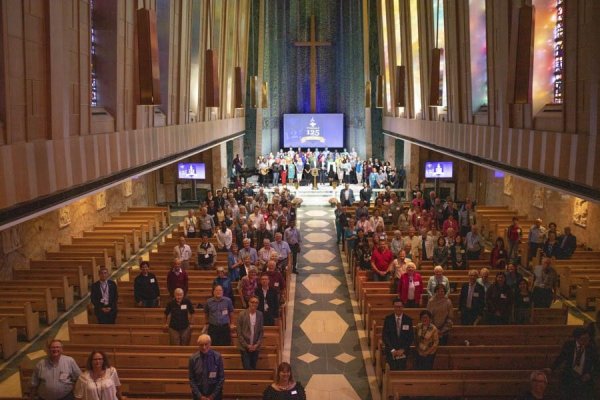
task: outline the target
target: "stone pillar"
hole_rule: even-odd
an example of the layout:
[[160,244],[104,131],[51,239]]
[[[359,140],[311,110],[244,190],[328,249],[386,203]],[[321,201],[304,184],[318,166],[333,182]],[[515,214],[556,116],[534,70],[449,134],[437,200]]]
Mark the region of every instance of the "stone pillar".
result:
[[223,143],[217,146],[216,146],[211,149],[212,167],[212,186],[214,189],[223,187],[227,186],[228,180],[227,152],[226,147],[226,143]]

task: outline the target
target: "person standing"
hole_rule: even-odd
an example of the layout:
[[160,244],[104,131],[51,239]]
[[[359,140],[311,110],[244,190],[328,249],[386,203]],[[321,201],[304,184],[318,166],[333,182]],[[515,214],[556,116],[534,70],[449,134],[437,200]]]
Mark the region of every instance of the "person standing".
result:
[[490,286],[486,293],[487,323],[491,325],[497,325],[508,324],[512,313],[514,297],[514,291],[505,283],[506,279],[503,272],[498,272],[496,275],[496,282]]
[[404,305],[401,299],[397,298],[393,301],[394,311],[393,313],[385,317],[382,335],[382,339],[385,346],[385,353],[387,362],[392,370],[406,370],[407,358],[410,348],[414,341],[414,335],[412,319],[407,315],[403,313]]
[[485,306],[485,288],[477,282],[478,276],[477,270],[470,270],[468,274],[469,282],[462,285],[459,300],[459,308],[461,315],[461,325],[473,325],[482,317]]
[[202,233],[202,237],[201,242],[198,246],[197,252],[198,256],[198,268],[202,270],[212,269],[216,261],[217,255],[216,249],[213,244],[209,242],[208,237],[206,233]]
[[300,246],[302,245],[302,235],[301,237],[300,232],[296,227],[296,220],[291,220],[288,224],[288,228],[284,231],[283,235],[284,239],[290,247],[290,249],[292,252],[292,273],[297,275],[298,271],[298,254],[301,250]]
[[211,349],[211,338],[208,334],[203,334],[198,337],[197,342],[199,350],[190,357],[188,365],[188,372],[192,395],[193,400],[221,400],[225,377],[223,359],[219,353]]
[[533,270],[534,279],[533,284],[533,290],[532,295],[534,307],[541,308],[549,308],[557,297],[556,293],[558,284],[558,275],[555,269],[551,265],[551,259],[547,257],[543,257],[541,265],[537,265]]
[[173,298],[175,289],[180,288],[184,291],[184,295],[188,293],[189,279],[187,272],[181,268],[181,259],[175,259],[172,268],[169,272],[167,276],[167,287],[170,297]]
[[344,188],[340,192],[340,202],[344,207],[347,206],[352,206],[355,200],[354,194],[348,183],[346,183]]
[[74,386],[81,374],[81,371],[74,359],[63,354],[63,346],[61,341],[57,339],[53,339],[47,343],[47,356],[36,364],[31,379],[30,399],[59,400],[72,400]]
[[124,400],[120,390],[121,384],[116,369],[110,365],[107,355],[102,351],[93,350],[89,356],[86,365],[86,371],[80,375],[74,390],[74,398],[84,400]]
[[528,237],[529,247],[528,262],[535,257],[537,257],[537,250],[541,248],[546,240],[547,231],[545,227],[542,226],[542,221],[539,217],[530,229]]
[[189,210],[187,215],[184,220],[184,235],[187,237],[191,238],[195,238],[196,236],[198,227],[197,226],[198,222],[193,210]]
[[507,235],[509,247],[507,257],[510,261],[514,259],[518,256],[519,250],[519,244],[521,243],[522,235],[522,230],[519,225],[519,221],[518,217],[512,217],[512,223],[507,229]]
[[117,316],[117,310],[118,292],[116,283],[109,279],[109,270],[104,266],[99,266],[99,280],[92,285],[90,298],[93,305],[96,317],[99,324],[114,324]]
[[256,369],[263,337],[264,320],[262,312],[258,311],[259,299],[255,296],[251,296],[248,302],[248,308],[241,311],[238,317],[236,326],[237,330],[238,348],[240,351],[243,367],[245,369]]
[[591,344],[591,340],[589,332],[583,327],[576,327],[573,332],[573,339],[568,341],[563,345],[560,353],[553,363],[551,370],[555,371],[559,368],[561,368],[560,390],[561,398],[565,400],[569,399],[588,400],[595,399],[594,379],[597,374],[598,364],[598,355],[596,347]]
[[143,307],[148,308],[160,306],[160,290],[156,276],[152,273],[149,272],[150,265],[148,261],[142,261],[140,264],[140,274],[134,279],[134,294],[135,302],[138,307]]
[[178,245],[174,246],[173,252],[174,258],[177,258],[181,260],[181,265],[184,270],[186,270],[189,268],[190,260],[192,257],[192,251],[190,246],[186,242],[185,237],[180,236]]
[[420,311],[420,323],[417,325],[415,335],[417,353],[415,363],[415,369],[420,370],[432,370],[439,342],[439,335],[437,327],[432,322],[433,318],[431,312],[427,310]]
[[194,312],[194,306],[188,298],[184,298],[184,291],[179,288],[174,290],[174,299],[167,304],[164,312],[165,316],[165,326],[168,330],[171,345],[179,345],[188,346],[191,338],[191,318]]
[[542,369],[537,371],[533,371],[530,376],[530,390],[515,399],[517,400],[544,400],[545,392],[548,385],[548,379],[546,373]]
[[211,338],[212,343],[218,346],[227,346],[231,345],[231,329],[233,328],[232,319],[234,309],[231,299],[223,296],[223,288],[217,285],[213,289],[213,297],[209,298],[204,306],[204,311],[206,315],[206,326],[208,334]]
[[262,312],[265,326],[275,326],[275,319],[279,317],[279,297],[278,292],[275,287],[270,287],[271,282],[268,273],[263,273],[260,278],[260,286],[255,289],[255,294],[249,298],[256,297],[259,301],[258,309]]
[[385,281],[389,280],[390,276],[390,266],[395,258],[392,253],[387,247],[387,242],[383,240],[379,242],[378,246],[374,248],[371,257],[371,269],[373,273],[373,281]]
[[483,237],[479,233],[479,229],[477,225],[471,225],[471,231],[466,234],[465,239],[466,251],[466,255],[468,260],[478,260],[485,245]]
[[304,388],[300,382],[296,382],[293,378],[290,364],[286,362],[281,362],[277,368],[276,376],[276,380],[264,390],[262,400],[306,400],[306,394]]

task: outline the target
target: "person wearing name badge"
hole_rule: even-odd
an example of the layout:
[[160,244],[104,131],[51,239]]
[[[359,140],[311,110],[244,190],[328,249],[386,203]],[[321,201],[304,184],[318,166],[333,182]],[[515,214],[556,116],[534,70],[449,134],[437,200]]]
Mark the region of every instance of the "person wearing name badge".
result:
[[150,266],[149,261],[142,261],[140,264],[140,274],[134,279],[134,294],[135,302],[138,307],[143,307],[148,308],[160,306],[160,289],[155,274],[149,272]]
[[192,395],[192,400],[221,400],[225,378],[224,367],[222,356],[211,348],[211,337],[206,334],[202,334],[197,338],[198,351],[191,356],[188,363],[188,372]]
[[181,263],[182,269],[187,270],[189,267],[190,261],[192,257],[192,251],[191,247],[187,244],[184,236],[180,236],[178,241],[178,245],[174,246],[173,252],[174,258],[180,259]]
[[420,311],[420,321],[415,330],[415,337],[416,341],[415,346],[417,351],[415,363],[415,369],[420,370],[432,370],[439,343],[439,333],[437,327],[432,322],[433,317],[430,311],[426,310]]
[[99,266],[99,280],[92,284],[90,299],[93,305],[98,324],[114,324],[117,316],[118,292],[116,283],[109,279],[109,270],[104,266]]
[[204,310],[206,317],[206,331],[211,338],[211,342],[217,346],[227,346],[231,345],[231,329],[233,328],[232,319],[234,310],[232,301],[227,297],[223,296],[223,288],[218,285],[213,288],[213,296],[207,300],[204,306]]
[[399,297],[393,300],[394,313],[385,316],[382,334],[382,338],[387,362],[391,370],[402,370],[406,369],[408,355],[410,348],[414,341],[413,321],[409,316],[403,313],[404,307],[404,303]]
[[512,313],[514,297],[514,292],[506,283],[506,278],[503,272],[498,272],[496,275],[496,280],[487,291],[486,296],[487,319],[487,323],[491,325],[497,325],[508,324]]
[[167,275],[167,287],[170,297],[173,298],[175,289],[180,288],[184,291],[184,295],[188,292],[189,284],[189,279],[188,275],[186,271],[182,269],[181,264],[181,260],[177,258],[174,260],[173,265],[171,269]]
[[74,387],[81,373],[81,371],[76,362],[72,357],[63,354],[63,345],[61,341],[57,339],[53,339],[48,342],[47,347],[47,356],[38,362],[35,366],[31,377],[30,394],[30,399],[59,400],[72,400]]
[[276,377],[275,381],[264,390],[262,400],[306,400],[306,394],[304,388],[301,383],[294,380],[292,373],[291,365],[286,362],[281,362],[277,368]]
[[485,305],[485,288],[480,284],[477,281],[479,275],[478,271],[473,269],[468,272],[468,282],[463,284],[460,292],[459,301],[459,308],[461,316],[461,325],[474,325],[482,318]]
[[514,310],[514,324],[529,324],[533,323],[533,302],[531,292],[529,289],[528,284],[526,280],[521,278],[517,286],[517,290],[515,291]]
[[194,214],[194,210],[189,210],[187,215],[184,220],[184,235],[187,237],[191,238],[195,238],[197,233],[197,226],[198,222],[196,217]]
[[212,269],[216,261],[217,255],[216,249],[212,243],[208,241],[208,236],[203,232],[201,242],[198,246],[197,250],[198,258],[198,268],[202,270]]
[[174,299],[167,304],[164,311],[165,317],[165,328],[168,329],[170,345],[187,346],[190,344],[191,334],[191,319],[194,312],[194,308],[192,303],[188,298],[184,297],[184,290],[178,287],[174,292]]
[[260,286],[255,289],[254,295],[259,301],[258,310],[263,313],[264,323],[265,326],[275,326],[275,319],[279,317],[279,312],[280,302],[278,292],[274,287],[270,286],[272,284],[269,276],[265,271],[260,278]]
[[88,357],[86,364],[86,371],[81,374],[77,380],[73,394],[75,399],[80,400],[122,400],[126,398],[121,394],[121,384],[116,369],[110,365],[107,355],[102,351],[93,350]]
[[249,308],[241,311],[238,317],[236,325],[237,333],[237,346],[240,351],[243,367],[245,369],[256,369],[263,338],[264,324],[263,313],[258,311],[259,301],[256,296],[252,296],[249,300]]
[[421,275],[416,270],[416,266],[413,262],[409,262],[406,267],[406,273],[400,277],[397,290],[398,296],[406,307],[411,308],[416,308],[420,306],[421,302],[421,297],[424,289]]

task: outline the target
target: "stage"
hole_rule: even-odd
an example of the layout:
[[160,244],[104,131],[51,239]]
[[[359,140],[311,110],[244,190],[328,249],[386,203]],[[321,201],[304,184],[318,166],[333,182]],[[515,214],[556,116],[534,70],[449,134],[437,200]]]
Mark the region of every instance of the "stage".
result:
[[[313,189],[312,185],[304,186],[299,186],[297,190],[293,185],[286,185],[287,189],[296,197],[303,199],[302,205],[321,206],[330,207],[329,201],[331,198],[335,198],[339,201],[340,192],[344,187],[344,185],[338,185],[335,189],[327,183],[328,184],[318,184],[318,189]],[[362,185],[355,184],[351,184],[350,187],[353,190],[355,198],[358,202],[359,193],[362,188]],[[270,201],[274,187],[267,187],[263,190],[268,194]],[[280,192],[283,187],[282,185],[278,185]]]

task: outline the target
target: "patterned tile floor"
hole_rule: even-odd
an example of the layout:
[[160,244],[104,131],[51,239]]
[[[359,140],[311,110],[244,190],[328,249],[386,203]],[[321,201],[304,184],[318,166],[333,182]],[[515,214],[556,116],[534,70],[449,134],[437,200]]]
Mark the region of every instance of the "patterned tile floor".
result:
[[372,399],[360,341],[339,248],[336,244],[333,209],[315,206],[303,207],[299,210],[298,216],[304,240],[304,244],[299,262],[299,273],[295,282],[294,328],[292,334],[290,358],[295,378],[304,384],[307,389],[308,398],[325,400],[332,399]]

